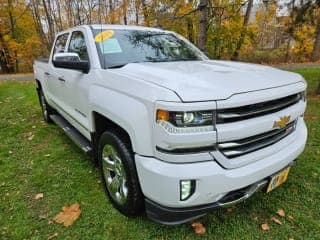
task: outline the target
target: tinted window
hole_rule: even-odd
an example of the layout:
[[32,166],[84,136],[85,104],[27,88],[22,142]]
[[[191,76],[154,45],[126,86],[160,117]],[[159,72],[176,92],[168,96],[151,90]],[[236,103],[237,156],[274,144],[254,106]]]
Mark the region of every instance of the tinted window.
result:
[[98,29],[94,31],[96,45],[102,60],[102,65],[106,67],[106,68],[119,67],[128,63],[139,62],[160,62],[204,60],[205,56],[201,52],[186,41],[177,37],[173,34],[164,32],[147,31],[139,30],[98,30]]
[[84,36],[82,32],[78,31],[76,31],[72,33],[72,34],[69,45],[68,52],[73,52],[78,54],[80,58],[80,60],[88,60],[88,56],[87,49]]
[[54,53],[60,53],[64,52],[66,45],[67,40],[69,35],[69,33],[64,33],[66,34],[63,34],[57,37],[56,42],[55,41]]

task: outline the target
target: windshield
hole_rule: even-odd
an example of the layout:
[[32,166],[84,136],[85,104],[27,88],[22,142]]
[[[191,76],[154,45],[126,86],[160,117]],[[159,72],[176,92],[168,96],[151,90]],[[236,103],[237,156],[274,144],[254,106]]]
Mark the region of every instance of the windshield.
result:
[[206,58],[202,52],[186,41],[177,37],[173,34],[163,32],[131,30],[111,30],[103,29],[105,30],[96,29],[94,31],[95,41],[101,60],[102,66],[106,68],[112,68],[121,67],[129,63],[146,62],[160,62],[183,61],[205,60]]

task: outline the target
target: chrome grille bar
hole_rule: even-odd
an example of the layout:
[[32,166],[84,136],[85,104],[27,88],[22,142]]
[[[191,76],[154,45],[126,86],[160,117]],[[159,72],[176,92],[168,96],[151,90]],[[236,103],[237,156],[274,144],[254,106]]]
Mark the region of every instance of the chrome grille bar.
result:
[[255,117],[263,115],[270,113],[279,111],[296,103],[301,99],[301,95],[302,94],[299,93],[292,95],[282,98],[270,101],[260,103],[256,103],[251,105],[244,106],[235,108],[218,110],[217,115],[217,123],[222,123],[233,122],[248,119],[252,117]]
[[287,136],[292,133],[295,129],[296,121],[293,121],[285,127],[281,129],[274,130],[247,138],[229,142],[218,143],[218,148],[226,157],[231,158],[237,157],[257,150],[271,145],[279,141]]

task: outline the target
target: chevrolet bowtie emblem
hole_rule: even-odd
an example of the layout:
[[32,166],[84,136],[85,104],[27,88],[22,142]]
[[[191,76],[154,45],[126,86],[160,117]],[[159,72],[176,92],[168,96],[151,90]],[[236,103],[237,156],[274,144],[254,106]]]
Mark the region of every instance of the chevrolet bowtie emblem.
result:
[[284,116],[279,118],[281,119],[278,121],[274,121],[273,128],[282,128],[286,126],[287,124],[288,123],[289,123],[291,117],[289,116]]

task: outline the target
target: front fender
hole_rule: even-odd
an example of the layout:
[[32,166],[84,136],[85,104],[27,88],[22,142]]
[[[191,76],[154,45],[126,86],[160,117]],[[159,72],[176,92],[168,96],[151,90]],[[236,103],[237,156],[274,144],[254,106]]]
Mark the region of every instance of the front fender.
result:
[[[151,156],[153,152],[152,133],[152,118],[154,109],[152,104],[140,100],[126,95],[122,93],[98,85],[90,86],[89,97],[89,101],[91,105],[90,109],[94,112],[96,112],[104,116],[117,124],[125,130],[130,137],[133,149],[133,151],[141,155]],[[90,121],[92,125],[90,129],[95,129],[93,115],[92,113]]]

